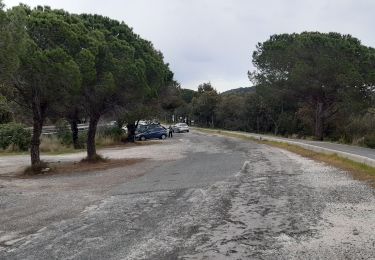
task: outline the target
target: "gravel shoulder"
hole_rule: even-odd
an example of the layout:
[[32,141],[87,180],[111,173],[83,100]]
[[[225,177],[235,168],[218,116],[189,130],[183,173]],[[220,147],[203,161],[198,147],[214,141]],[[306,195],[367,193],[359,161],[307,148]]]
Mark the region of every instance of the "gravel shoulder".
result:
[[179,135],[160,144],[110,152],[115,156],[149,159],[125,168],[119,168],[96,172],[46,177],[29,180],[14,179],[5,181],[0,178],[0,259],[375,259],[375,196],[374,191],[367,183],[353,180],[349,174],[332,167],[302,157],[280,149],[232,138],[193,132]]

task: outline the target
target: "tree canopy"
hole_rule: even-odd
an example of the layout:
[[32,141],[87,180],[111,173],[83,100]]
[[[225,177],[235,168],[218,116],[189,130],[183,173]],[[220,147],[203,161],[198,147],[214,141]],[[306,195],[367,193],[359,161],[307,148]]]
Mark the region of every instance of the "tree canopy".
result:
[[253,61],[258,71],[250,75],[254,83],[274,97],[285,101],[288,96],[301,103],[299,107],[313,123],[314,133],[317,139],[322,139],[326,128],[330,120],[345,107],[346,102],[358,103],[350,108],[363,109],[371,100],[375,78],[375,50],[362,45],[359,40],[349,35],[343,35],[336,33],[305,32],[300,34],[289,34],[273,35],[266,42],[258,44],[253,56]]
[[135,33],[124,23],[100,15],[76,14],[71,14],[63,10],[54,10],[48,7],[39,6],[32,9],[24,5],[20,5],[4,12],[1,4],[0,17],[0,45],[5,47],[0,50],[0,67],[5,69],[1,72],[2,91],[8,98],[13,100],[27,109],[31,110],[33,115],[33,135],[31,145],[32,164],[37,166],[40,162],[39,151],[40,137],[43,124],[48,116],[63,116],[76,125],[78,116],[82,114],[87,115],[90,121],[90,125],[87,142],[88,160],[96,159],[95,137],[97,125],[101,116],[120,106],[130,109],[136,99],[141,103],[148,99],[155,97],[173,80],[173,74],[163,59],[162,53],[154,48],[151,42],[145,40]]

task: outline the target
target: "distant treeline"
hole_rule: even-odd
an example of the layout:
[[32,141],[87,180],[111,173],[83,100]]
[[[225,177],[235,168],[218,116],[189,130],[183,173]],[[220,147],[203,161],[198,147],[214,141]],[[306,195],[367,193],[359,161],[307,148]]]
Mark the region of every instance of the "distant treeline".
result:
[[336,33],[305,32],[300,34],[289,34],[273,35],[265,42],[258,44],[253,54],[252,60],[256,70],[247,74],[254,85],[252,91],[247,92],[242,89],[233,90],[220,95],[209,82],[199,86],[198,91],[182,90],[184,105],[176,110],[177,114],[186,114],[200,126],[220,128],[298,137],[313,137],[318,140],[326,139],[340,142],[363,144],[375,148],[375,49],[361,45],[359,40],[349,35],[343,35]]

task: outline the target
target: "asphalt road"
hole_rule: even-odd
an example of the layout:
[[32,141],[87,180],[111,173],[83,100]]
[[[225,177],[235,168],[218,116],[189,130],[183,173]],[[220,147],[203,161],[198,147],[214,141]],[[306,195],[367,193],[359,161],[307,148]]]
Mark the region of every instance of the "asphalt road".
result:
[[251,142],[193,132],[186,134],[180,134],[160,144],[113,151],[118,156],[146,159],[141,162],[127,167],[89,173],[67,174],[27,179],[0,178],[0,259],[375,259],[375,196],[373,188],[366,183],[353,180],[350,175],[332,167],[306,159],[286,151]]
[[340,144],[336,143],[324,142],[315,141],[301,140],[301,142],[321,147],[353,154],[362,156],[367,157],[371,159],[375,159],[375,149],[373,149],[362,147],[351,145]]
[[274,139],[278,139],[281,141],[294,141],[292,142],[307,144],[323,148],[325,148],[333,150],[350,154],[357,155],[369,158],[375,160],[375,149],[374,149],[363,147],[352,145],[347,145],[343,144],[324,141],[316,141],[300,139],[286,138],[275,136],[262,135],[243,132],[238,132],[245,135],[258,136],[271,137]]

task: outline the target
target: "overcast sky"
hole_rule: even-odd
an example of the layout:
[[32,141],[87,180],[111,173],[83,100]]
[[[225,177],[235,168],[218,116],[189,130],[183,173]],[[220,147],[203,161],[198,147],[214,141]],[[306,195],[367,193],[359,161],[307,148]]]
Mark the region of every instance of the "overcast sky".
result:
[[201,83],[210,81],[220,92],[231,88],[244,87],[251,85],[247,77],[247,71],[254,69],[251,62],[251,56],[257,43],[265,40],[271,35],[277,33],[287,33],[307,31],[318,31],[325,32],[334,31],[346,34],[351,34],[359,39],[366,45],[375,47],[375,0],[216,0],[87,0],[4,0],[5,4],[10,7],[21,2],[30,6],[47,5],[56,8],[61,8],[74,13],[96,13],[126,22],[136,33],[153,42],[156,48],[163,52],[166,60],[175,74],[175,79],[181,83],[183,87],[194,89]]

